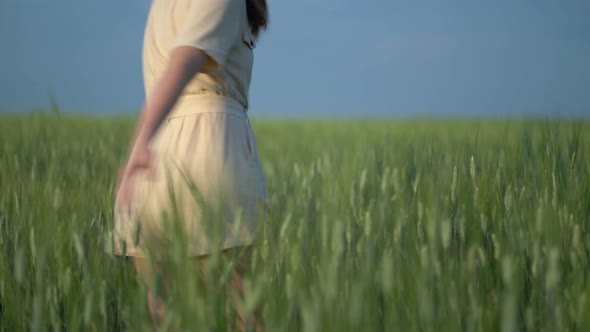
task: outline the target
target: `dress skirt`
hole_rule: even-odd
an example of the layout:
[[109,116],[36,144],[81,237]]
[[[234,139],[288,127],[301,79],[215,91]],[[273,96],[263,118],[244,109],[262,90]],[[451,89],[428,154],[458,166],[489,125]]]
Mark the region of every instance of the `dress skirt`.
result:
[[189,256],[201,256],[232,248],[254,244],[265,216],[266,206],[266,181],[259,158],[255,138],[246,111],[241,104],[232,99],[217,95],[182,95],[152,140],[151,147],[153,159],[151,169],[137,172],[132,180],[132,202],[129,209],[124,209],[115,201],[113,233],[107,239],[107,252],[117,255],[144,257],[165,257],[173,252]]

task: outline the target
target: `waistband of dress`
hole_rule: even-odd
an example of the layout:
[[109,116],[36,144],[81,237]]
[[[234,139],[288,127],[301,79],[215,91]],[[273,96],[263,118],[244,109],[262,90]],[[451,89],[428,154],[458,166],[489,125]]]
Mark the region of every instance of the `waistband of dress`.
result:
[[221,95],[213,94],[184,94],[186,95],[181,95],[167,117],[169,119],[193,114],[206,113],[229,113],[247,120],[247,110],[237,101],[232,98]]

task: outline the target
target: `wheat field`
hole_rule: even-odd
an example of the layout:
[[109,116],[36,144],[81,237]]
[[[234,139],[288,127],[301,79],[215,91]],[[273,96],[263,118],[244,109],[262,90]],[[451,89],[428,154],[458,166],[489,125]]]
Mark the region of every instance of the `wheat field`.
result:
[[[254,119],[253,125],[268,184],[269,215],[250,263],[251,272],[245,278],[245,296],[237,304],[250,313],[257,307],[268,331],[587,331],[590,319],[590,122],[553,120],[464,120],[460,119],[305,120]],[[150,331],[151,323],[145,301],[145,288],[129,260],[104,254],[104,236],[112,227],[115,178],[133,130],[134,119],[122,116],[84,116],[40,112],[0,117],[0,331]],[[167,315],[163,331],[224,331],[224,313],[228,305],[220,279],[211,275],[199,281],[192,261],[178,255],[168,264],[173,286],[166,295]],[[231,261],[212,257],[211,261],[223,269]]]

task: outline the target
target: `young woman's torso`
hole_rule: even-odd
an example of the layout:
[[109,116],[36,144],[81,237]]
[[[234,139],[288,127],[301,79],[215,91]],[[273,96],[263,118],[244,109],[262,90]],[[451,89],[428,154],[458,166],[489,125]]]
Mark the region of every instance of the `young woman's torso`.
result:
[[[238,10],[229,19],[239,20],[242,28],[241,36],[232,41],[232,45],[223,66],[208,66],[204,71],[197,74],[184,90],[184,94],[215,94],[225,96],[234,99],[246,109],[248,108],[248,95],[254,58],[253,53],[255,42],[248,24],[245,0],[229,0]],[[170,53],[175,46],[183,25],[187,23],[189,7],[194,0],[153,0],[145,28],[143,50],[143,72],[146,96],[148,96],[157,80],[166,67]],[[216,38],[231,38],[233,37],[220,35]],[[210,29],[205,24],[202,29]]]

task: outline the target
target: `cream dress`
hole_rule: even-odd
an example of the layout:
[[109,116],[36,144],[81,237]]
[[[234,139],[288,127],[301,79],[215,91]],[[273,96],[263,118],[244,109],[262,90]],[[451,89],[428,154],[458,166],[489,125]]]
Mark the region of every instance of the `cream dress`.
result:
[[149,255],[154,257],[166,255],[172,250],[191,256],[205,255],[229,248],[254,244],[266,207],[266,182],[258,155],[255,139],[247,114],[248,104],[248,93],[253,63],[254,39],[248,24],[245,0],[153,0],[144,34],[143,67],[147,98],[167,64],[170,52],[177,46],[186,45],[203,50],[214,60],[188,84],[182,95],[152,140],[151,147],[154,156],[153,173],[141,171],[133,177],[133,199],[130,211],[122,209],[116,199],[114,212],[115,220],[114,230],[107,240],[107,251],[117,255],[144,257]]

